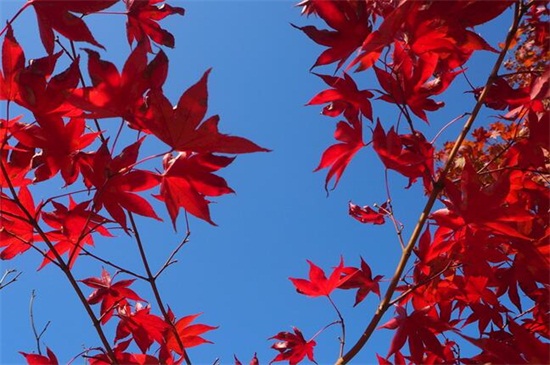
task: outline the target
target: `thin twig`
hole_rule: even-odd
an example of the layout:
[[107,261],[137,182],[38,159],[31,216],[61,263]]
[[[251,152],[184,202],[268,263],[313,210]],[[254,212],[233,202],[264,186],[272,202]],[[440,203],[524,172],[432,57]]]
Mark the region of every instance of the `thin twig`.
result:
[[35,290],[32,290],[31,295],[31,297],[29,307],[29,311],[31,326],[34,336],[36,341],[37,351],[39,355],[42,355],[40,343],[40,340],[43,335],[49,326],[51,322],[52,321],[48,321],[40,333],[38,333],[38,332],[35,325],[33,307],[34,309],[34,301],[36,297]]
[[[10,269],[6,270],[0,279],[0,290],[15,282],[19,277],[22,273],[20,272],[18,272],[14,269]],[[10,274],[14,273],[17,272],[17,274],[6,282],[4,284],[4,282]]]
[[181,351],[187,365],[191,365],[190,359],[186,351],[183,343],[178,332],[165,307],[158,288],[155,277],[152,273],[139,232],[138,227],[132,213],[128,212],[129,217],[132,228],[141,259],[147,275],[147,280],[150,285],[156,300],[158,306],[166,322],[170,327]]
[[171,265],[176,262],[178,262],[176,260],[172,261],[172,260],[179,251],[189,240],[190,233],[191,232],[187,231],[186,235],[182,241],[180,243],[172,252],[163,265],[154,276],[155,279],[157,279],[167,267]]
[[344,319],[336,305],[330,296],[326,295],[330,303],[335,310],[339,319],[339,320],[341,327],[342,335],[340,339],[340,344],[339,357],[342,357],[344,352],[345,343],[346,335],[346,330],[345,323]]

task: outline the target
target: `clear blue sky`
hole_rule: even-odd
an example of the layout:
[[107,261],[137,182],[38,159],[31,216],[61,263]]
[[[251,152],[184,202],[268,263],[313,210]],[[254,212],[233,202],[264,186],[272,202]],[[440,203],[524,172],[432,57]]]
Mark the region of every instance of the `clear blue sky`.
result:
[[[335,120],[320,115],[321,107],[303,107],[310,98],[326,86],[308,71],[322,49],[289,24],[306,25],[316,21],[300,17],[300,10],[290,1],[171,1],[172,5],[182,6],[187,10],[184,17],[174,16],[161,23],[176,36],[176,49],[167,51],[171,71],[164,91],[173,102],[210,67],[214,67],[209,82],[209,115],[220,114],[220,131],[249,138],[274,152],[241,156],[221,173],[237,193],[217,199],[210,207],[217,228],[191,217],[191,241],[178,256],[179,263],[166,271],[160,281],[163,297],[178,316],[202,312],[199,322],[221,327],[205,336],[215,344],[201,346],[188,351],[194,364],[212,364],[216,358],[230,364],[234,353],[245,363],[257,352],[262,364],[268,363],[276,354],[267,338],[295,326],[301,328],[307,338],[337,318],[325,298],[307,298],[296,293],[288,277],[307,277],[308,258],[329,272],[342,254],[347,264],[357,266],[361,254],[375,273],[391,277],[400,251],[392,226],[363,226],[347,215],[348,200],[362,205],[385,201],[382,165],[370,149],[361,151],[346,171],[337,189],[327,198],[323,188],[325,172],[313,173],[323,150],[333,143]],[[1,265],[1,270],[15,268],[23,272],[18,282],[0,292],[0,364],[18,364],[25,360],[16,351],[33,352],[36,348],[29,321],[28,307],[31,290],[36,290],[35,321],[40,328],[49,320],[51,325],[42,339],[64,364],[86,347],[98,346],[99,341],[85,312],[62,274],[52,265],[36,273],[42,257],[30,251],[24,255]],[[155,204],[156,211],[166,220],[164,224],[138,217],[148,254],[155,269],[162,264],[186,229],[180,213],[179,235],[174,235],[163,205]],[[107,47],[106,58],[113,60],[120,66],[128,54],[123,17],[92,16],[87,20],[98,41]],[[390,172],[396,214],[410,232],[424,202],[419,185],[404,192],[407,180]],[[354,291],[336,293],[335,298],[346,318],[350,345],[358,337],[376,306],[377,298],[371,297],[353,309]],[[451,96],[448,109],[429,115],[433,129],[425,131],[429,139],[434,136],[438,128],[470,108],[473,101],[461,77],[452,88],[437,100]],[[135,245],[129,238],[120,233],[117,239],[108,240],[96,239],[97,252],[121,264],[142,272]],[[44,56],[44,51],[38,39],[33,9],[28,9],[14,24],[15,35],[25,49],[27,59]],[[338,326],[317,337],[316,358],[319,363],[333,363],[338,355]],[[385,356],[393,331],[380,330],[354,363],[373,363],[377,352]],[[469,77],[480,85],[486,76],[481,72],[495,56],[486,52],[470,63]],[[73,271],[79,279],[100,275],[101,264],[81,257]],[[499,34],[509,22],[505,15],[497,26],[477,29],[495,48],[502,39]],[[374,114],[387,126],[394,122],[395,110],[383,102],[375,101]],[[4,23],[24,2],[11,0],[0,2],[0,20]],[[164,147],[149,136],[140,157]],[[375,88],[370,73],[355,77],[363,88]],[[135,285],[141,296],[152,301],[152,294],[144,284]],[[46,193],[51,195],[62,193],[58,186],[50,185]],[[365,140],[370,141],[369,121],[365,123]],[[315,72],[332,73],[335,67],[331,66]],[[108,327],[110,340],[114,335],[113,328]]]

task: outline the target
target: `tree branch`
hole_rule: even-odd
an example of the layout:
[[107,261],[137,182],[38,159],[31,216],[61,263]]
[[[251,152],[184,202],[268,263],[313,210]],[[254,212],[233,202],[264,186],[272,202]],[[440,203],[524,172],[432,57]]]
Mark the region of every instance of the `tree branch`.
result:
[[390,306],[396,288],[408,261],[433,207],[439,195],[442,191],[444,187],[444,182],[453,165],[459,149],[476,119],[479,112],[490,89],[518,28],[522,14],[519,3],[516,3],[514,15],[513,23],[508,32],[504,46],[501,51],[486,82],[485,86],[474,107],[470,115],[458,137],[451,151],[447,162],[436,183],[420,216],[400,259],[388,288],[375,313],[361,336],[353,347],[336,362],[337,365],[342,365],[347,363],[357,355],[367,342],[376,328],[381,319]]

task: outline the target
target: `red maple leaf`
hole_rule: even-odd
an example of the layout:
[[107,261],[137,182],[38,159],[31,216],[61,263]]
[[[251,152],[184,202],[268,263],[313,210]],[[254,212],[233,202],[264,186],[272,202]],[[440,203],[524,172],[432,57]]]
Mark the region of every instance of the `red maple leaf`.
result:
[[426,122],[428,121],[425,111],[434,111],[444,106],[444,102],[437,102],[430,98],[439,94],[446,90],[455,77],[463,71],[455,72],[451,72],[447,70],[438,72],[436,77],[431,78],[435,71],[436,64],[421,60],[416,64],[413,61],[407,54],[403,48],[398,42],[394,52],[394,65],[389,73],[375,66],[374,69],[376,76],[380,84],[385,91],[380,98],[386,102],[398,104],[405,104],[409,106],[412,112]]
[[[132,341],[131,339],[129,340],[120,342],[113,348],[113,352],[115,356],[117,363],[127,365],[155,365],[163,363],[160,359],[154,356],[148,354],[132,353],[126,352],[127,349]],[[113,362],[104,351],[96,355],[89,357],[89,365],[112,365]]]
[[138,302],[133,312],[130,306],[126,305],[118,308],[117,312],[120,319],[116,329],[115,342],[130,336],[144,354],[154,342],[164,344],[164,332],[170,327],[163,319],[158,316],[150,314],[150,306],[142,307]]
[[386,209],[387,203],[382,204],[379,208],[378,211],[374,211],[370,206],[365,206],[361,207],[351,202],[348,203],[349,208],[348,211],[350,216],[362,223],[371,223],[376,225],[380,225],[385,223],[384,217],[389,213]]
[[333,88],[322,91],[313,97],[306,105],[329,104],[323,108],[323,114],[331,117],[335,117],[343,113],[352,113],[346,115],[356,115],[360,113],[367,118],[372,120],[372,107],[369,98],[374,96],[369,90],[358,90],[356,83],[347,73],[344,73],[344,78],[326,75],[317,75]]
[[0,72],[0,100],[16,100],[18,92],[17,74],[25,67],[25,54],[14,36],[11,24],[7,24],[7,31],[2,46],[2,72]]
[[72,13],[79,13],[85,15],[103,10],[109,7],[119,0],[58,1],[56,0],[30,0],[23,7],[31,5],[35,8],[40,34],[41,40],[48,54],[52,54],[54,47],[54,34],[53,30],[55,30],[71,41],[84,41],[102,48],[104,47],[96,41],[86,24],[81,17],[75,15]]
[[88,56],[88,71],[92,82],[92,86],[76,89],[68,97],[71,103],[83,110],[89,111],[86,118],[102,118],[121,117],[127,120],[133,127],[137,127],[134,120],[135,108],[142,103],[145,92],[152,87],[160,88],[166,79],[168,68],[168,60],[164,51],[159,51],[155,58],[148,64],[147,59],[147,50],[143,44],[139,44],[128,57],[120,74],[115,65],[110,62],[101,59],[97,52],[86,49]]
[[295,286],[298,293],[313,297],[326,296],[330,296],[333,290],[334,290],[350,279],[351,276],[342,277],[344,270],[344,263],[342,258],[339,264],[333,271],[328,279],[327,278],[323,270],[317,266],[312,261],[307,260],[310,266],[309,275],[309,280],[297,278],[289,278]]
[[159,89],[151,90],[147,97],[144,107],[145,111],[138,117],[140,125],[174,149],[180,151],[190,151],[204,153],[216,152],[221,153],[235,154],[257,152],[267,150],[242,137],[231,136],[219,133],[218,128],[219,116],[213,116],[202,122],[206,114],[208,102],[207,81],[210,70],[207,70],[198,82],[184,92],[174,108],[170,102]]
[[333,189],[336,187],[344,171],[356,153],[365,146],[362,136],[362,124],[355,116],[347,123],[343,121],[338,122],[334,136],[336,140],[342,142],[333,145],[326,149],[323,154],[320,162],[318,166],[314,171],[326,168],[329,168],[325,181],[325,190],[328,190],[328,185],[333,176],[335,179]]
[[[69,255],[68,266],[72,268],[84,245],[94,246],[94,242],[91,234],[96,231],[105,237],[113,237],[107,229],[102,225],[109,220],[88,209],[89,201],[76,204],[70,196],[70,200],[68,208],[58,202],[52,201],[56,211],[41,214],[44,222],[56,230],[47,232],[48,239],[54,243],[54,249],[58,255],[62,255],[67,251]],[[56,258],[53,251],[49,249],[40,266],[39,270]]]
[[377,275],[373,280],[371,270],[368,264],[361,258],[361,268],[349,267],[345,267],[343,270],[342,283],[337,287],[340,289],[358,289],[355,300],[354,306],[355,306],[362,302],[369,293],[373,292],[380,297],[379,281],[384,277],[381,275]]
[[[4,194],[0,192],[0,247],[5,247],[0,254],[0,259],[5,260],[11,259],[17,255],[23,253],[32,247],[35,239],[39,240],[41,238],[33,236],[34,228],[32,223],[27,220],[27,216],[21,208],[15,201]],[[18,193],[18,199],[25,209],[34,219],[38,219],[38,214],[33,201],[32,195],[26,186],[21,186]]]
[[90,287],[96,289],[89,296],[87,300],[92,305],[101,302],[101,307],[100,311],[101,319],[101,323],[106,324],[112,316],[115,309],[124,307],[128,304],[127,300],[144,301],[133,290],[128,288],[136,279],[126,280],[121,280],[115,283],[111,283],[113,278],[105,269],[102,269],[101,277],[93,277],[81,280],[81,282]]
[[288,361],[290,365],[295,365],[302,361],[306,356],[311,361],[316,364],[313,351],[316,344],[317,343],[313,340],[306,341],[301,331],[297,328],[293,327],[294,333],[286,332],[280,332],[274,336],[268,339],[274,339],[280,341],[270,346],[274,349],[280,352],[270,363],[282,361]]
[[25,357],[26,360],[28,365],[58,365],[58,361],[54,353],[48,348],[46,350],[47,356],[45,356],[37,354],[31,354],[23,352],[18,352],[21,354]]
[[18,142],[14,147],[7,143],[13,135],[13,130],[15,126],[22,117],[18,117],[10,120],[0,119],[0,139],[1,143],[0,148],[0,162],[3,166],[5,170],[5,174],[0,172],[0,187],[8,188],[11,184],[12,187],[18,187],[24,185],[28,185],[32,180],[25,178],[26,174],[30,171],[32,158],[35,154],[34,148],[30,148]]
[[326,1],[316,1],[314,7],[316,14],[324,20],[333,30],[320,30],[313,26],[298,27],[293,25],[296,28],[301,30],[315,42],[321,45],[329,47],[317,59],[313,67],[330,64],[334,62],[338,61],[337,68],[340,68],[345,61],[354,51],[360,47],[365,38],[371,31],[369,16],[364,4],[360,2]]
[[505,171],[492,184],[484,185],[480,179],[471,162],[466,160],[458,186],[450,181],[445,181],[445,193],[450,199],[442,201],[448,208],[438,210],[431,215],[440,226],[454,230],[469,229],[474,232],[482,228],[495,234],[518,238],[524,240],[531,240],[519,230],[517,224],[521,222],[531,222],[534,218],[530,211],[520,202],[506,202],[511,186],[511,173]]
[[37,119],[56,116],[75,116],[80,112],[67,101],[67,93],[69,93],[78,85],[79,79],[79,57],[75,58],[66,70],[54,76],[51,76],[55,68],[57,61],[62,54],[62,51],[39,59],[35,59],[25,67],[18,70],[14,79],[17,84],[17,93],[14,101],[25,108],[31,111]]
[[[191,324],[200,314],[198,314],[190,315],[183,317],[176,322],[175,326],[178,336],[182,343],[185,349],[201,345],[207,343],[212,343],[212,342],[201,337],[204,333],[219,328],[203,324]],[[182,355],[182,351],[180,347],[173,331],[169,330],[166,333],[166,346],[180,355]]]
[[96,187],[96,192],[93,200],[95,212],[104,207],[113,219],[127,230],[125,209],[130,212],[160,220],[147,200],[133,193],[153,188],[160,183],[160,178],[157,174],[147,171],[133,168],[138,156],[139,149],[144,138],[144,137],[124,149],[121,154],[113,158],[108,150],[106,141],[95,153],[83,156],[82,171],[87,188]]
[[84,119],[78,118],[73,118],[65,125],[61,117],[50,117],[38,119],[38,125],[33,125],[17,123],[12,129],[13,136],[28,147],[37,148],[42,151],[33,157],[33,164],[36,168],[35,173],[35,182],[46,180],[52,178],[60,171],[66,185],[72,184],[77,178],[80,171],[80,167],[78,158],[82,150],[93,142],[98,134],[98,132],[83,134],[86,126]]
[[128,21],[126,25],[128,42],[131,46],[134,40],[138,43],[143,42],[148,52],[152,52],[151,47],[150,40],[156,43],[173,48],[175,44],[174,36],[169,32],[159,26],[157,22],[171,15],[175,14],[184,15],[185,11],[182,7],[173,7],[165,3],[158,5],[164,0],[124,0],[127,8]]
[[431,143],[430,144],[418,130],[415,134],[405,135],[398,135],[392,126],[386,135],[379,120],[373,132],[373,147],[386,167],[394,170],[409,178],[409,187],[415,182],[418,177],[422,177],[424,186],[428,191],[431,190],[431,184],[433,177],[433,159],[434,149]]
[[164,170],[162,177],[159,199],[164,201],[175,228],[175,223],[180,208],[186,209],[189,213],[214,225],[216,224],[211,220],[208,204],[210,203],[205,196],[219,196],[235,192],[228,185],[224,179],[214,174],[214,172],[230,164],[235,159],[211,154],[191,154],[183,152],[174,157],[170,154],[165,155],[163,162]]
[[403,347],[408,340],[411,357],[414,363],[421,363],[425,352],[429,351],[443,357],[443,348],[436,335],[450,328],[432,315],[432,307],[428,306],[424,308],[414,311],[408,315],[405,308],[401,306],[396,306],[397,316],[379,327],[389,329],[397,329],[390,346],[388,357],[397,352]]

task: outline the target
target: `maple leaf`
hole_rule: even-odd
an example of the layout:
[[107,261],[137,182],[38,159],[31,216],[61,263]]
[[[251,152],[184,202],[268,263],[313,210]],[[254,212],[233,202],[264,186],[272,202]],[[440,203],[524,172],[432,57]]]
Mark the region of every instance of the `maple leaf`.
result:
[[144,138],[144,136],[136,142],[125,148],[120,155],[113,158],[108,150],[106,141],[95,153],[83,156],[82,170],[85,184],[89,189],[93,186],[97,189],[93,199],[95,212],[104,207],[118,224],[126,230],[126,215],[124,210],[155,219],[161,220],[156,214],[148,201],[134,193],[155,187],[160,181],[160,177],[152,172],[133,168],[138,156],[139,149]]
[[55,30],[71,41],[84,41],[99,47],[104,48],[95,39],[84,21],[72,13],[80,13],[84,15],[100,11],[109,7],[119,0],[58,1],[54,0],[29,0],[25,6],[31,5],[35,8],[40,34],[41,40],[48,54],[52,54],[54,47],[54,30]]
[[350,279],[351,276],[346,276],[342,278],[342,275],[344,271],[344,263],[342,257],[339,264],[336,268],[335,267],[328,280],[323,270],[317,266],[312,261],[307,260],[310,266],[309,275],[309,280],[294,278],[289,278],[295,286],[298,293],[313,297],[325,296],[329,297],[333,290],[337,288]]
[[101,307],[100,311],[101,319],[101,323],[106,324],[112,316],[115,309],[124,307],[128,304],[127,300],[144,301],[132,289],[128,288],[136,279],[126,280],[121,280],[115,283],[112,283],[112,276],[104,269],[102,269],[101,277],[93,277],[81,280],[81,282],[90,287],[96,289],[89,296],[87,300],[89,304],[96,304],[101,302]]
[[352,77],[344,72],[344,78],[317,74],[323,81],[333,88],[322,91],[313,97],[306,105],[329,104],[323,108],[322,114],[327,116],[334,117],[346,112],[350,115],[355,115],[359,113],[372,121],[372,107],[369,100],[373,95],[369,90],[358,90],[357,86]]
[[[176,322],[175,326],[178,336],[182,343],[185,349],[201,345],[207,343],[213,343],[200,336],[206,332],[219,328],[203,324],[191,324],[201,313],[183,317]],[[180,355],[182,355],[182,351],[180,347],[173,331],[169,330],[166,335],[166,346]]]
[[100,133],[91,133],[83,134],[86,126],[84,119],[78,118],[73,118],[65,125],[61,117],[51,117],[38,119],[38,125],[27,125],[19,123],[12,128],[13,135],[26,146],[41,149],[41,153],[33,157],[33,166],[36,166],[34,183],[52,178],[60,171],[66,185],[72,184],[77,178],[80,171],[79,158],[81,150],[90,145]]
[[356,306],[365,299],[368,294],[372,291],[380,297],[379,281],[384,277],[381,275],[377,275],[373,280],[371,270],[368,264],[361,257],[361,263],[360,268],[348,267],[343,268],[342,273],[342,281],[337,288],[342,289],[358,289],[355,300],[354,306]]
[[45,356],[37,354],[31,354],[23,352],[18,352],[21,354],[25,357],[26,360],[28,365],[58,365],[58,361],[57,358],[53,352],[48,347],[46,350],[47,356]]
[[349,201],[348,205],[349,209],[348,208],[349,215],[357,220],[362,223],[371,223],[376,225],[380,225],[385,223],[384,217],[389,213],[386,209],[387,203],[382,204],[379,208],[377,212],[373,210],[370,206],[365,206],[361,207]]
[[5,173],[0,173],[0,187],[7,188],[11,185],[13,187],[18,187],[24,185],[28,185],[32,180],[25,178],[26,174],[31,170],[31,162],[34,155],[34,148],[30,148],[18,142],[14,147],[8,144],[15,126],[22,117],[18,117],[10,120],[0,119],[0,141],[2,141],[0,147],[0,162],[3,166]]
[[323,153],[319,165],[314,171],[326,168],[329,168],[325,181],[325,190],[328,190],[328,185],[333,176],[335,179],[333,189],[336,187],[344,171],[356,153],[365,146],[362,136],[362,125],[360,121],[354,117],[347,123],[343,121],[338,122],[334,136],[336,140],[341,142],[328,147]]
[[315,12],[320,17],[334,30],[320,30],[313,26],[308,26],[300,27],[293,25],[296,28],[301,30],[310,38],[315,42],[321,45],[329,47],[317,59],[312,68],[317,66],[330,64],[334,62],[338,61],[337,68],[340,68],[347,59],[362,43],[365,38],[371,31],[371,23],[369,20],[369,14],[361,3],[357,2],[329,1],[315,1]]
[[22,49],[14,36],[11,24],[8,24],[6,34],[2,46],[2,72],[0,72],[0,100],[16,100],[18,93],[18,87],[17,76],[20,70],[24,69],[25,65],[25,56]]
[[432,75],[435,71],[436,64],[432,62],[421,60],[416,64],[414,63],[400,44],[396,44],[394,55],[394,67],[391,68],[391,73],[374,66],[374,70],[377,78],[380,84],[385,91],[380,98],[386,102],[398,104],[405,104],[409,106],[412,112],[426,122],[428,122],[427,116],[424,110],[434,111],[444,106],[444,102],[437,102],[429,97],[437,95],[445,91],[457,75],[463,71],[451,72],[447,70],[438,72],[436,77],[432,79]]
[[[109,220],[88,209],[90,201],[86,201],[78,204],[70,197],[69,208],[57,202],[51,201],[55,208],[55,212],[43,213],[42,216],[44,222],[56,230],[45,233],[50,241],[55,242],[54,247],[55,252],[59,255],[63,255],[67,251],[69,254],[68,267],[72,268],[84,245],[94,246],[94,242],[91,234],[96,231],[105,237],[113,237],[107,229],[102,225]],[[55,256],[51,249],[46,254],[38,270],[42,268],[47,264],[54,260]]]
[[175,44],[174,36],[169,32],[161,28],[157,22],[171,15],[175,14],[184,15],[186,10],[180,7],[173,7],[165,3],[156,5],[164,0],[124,0],[127,10],[128,19],[126,24],[127,30],[127,38],[130,45],[135,41],[138,43],[143,42],[148,52],[152,52],[150,41],[173,48]]
[[532,214],[519,202],[507,204],[507,197],[510,191],[511,181],[511,176],[509,172],[504,172],[497,180],[486,186],[481,181],[471,162],[467,160],[463,169],[459,186],[449,181],[445,181],[445,192],[449,199],[442,202],[448,207],[432,213],[432,218],[441,226],[456,230],[468,228],[475,232],[481,228],[497,234],[527,240],[531,239],[517,229],[517,222],[528,222],[533,220]]
[[[23,253],[32,247],[35,239],[40,240],[34,236],[34,226],[27,220],[27,216],[19,205],[15,201],[4,194],[0,192],[0,247],[5,247],[0,254],[0,259],[5,260],[13,259],[17,255]],[[24,208],[34,219],[38,219],[38,214],[33,201],[32,195],[26,186],[20,186],[18,194],[18,200]]]
[[286,332],[280,332],[274,336],[268,339],[274,339],[280,341],[270,346],[274,349],[280,352],[270,363],[270,364],[281,361],[288,361],[290,365],[295,365],[302,361],[307,356],[308,359],[314,363],[317,364],[314,358],[314,352],[313,352],[316,342],[313,340],[306,341],[301,331],[297,328],[293,327],[294,333]]
[[18,104],[31,111],[37,119],[56,116],[75,116],[81,112],[67,101],[67,94],[77,87],[79,80],[79,57],[75,58],[66,70],[54,76],[51,76],[55,68],[57,61],[62,54],[61,50],[60,52],[41,58],[33,60],[29,65],[18,71],[16,79],[18,92],[15,100]]
[[88,71],[92,82],[92,86],[80,88],[73,91],[68,98],[74,106],[90,112],[86,114],[86,118],[102,118],[121,117],[127,120],[132,127],[138,128],[134,119],[135,109],[142,103],[145,92],[152,87],[160,88],[166,79],[168,68],[168,60],[164,51],[159,51],[153,60],[148,65],[147,60],[147,50],[143,44],[138,44],[128,57],[120,74],[115,65],[110,62],[101,59],[99,53],[85,48],[88,55]]
[[415,363],[422,363],[423,355],[427,350],[443,357],[443,347],[435,335],[448,329],[449,326],[439,320],[431,315],[432,311],[430,306],[414,311],[408,315],[405,308],[401,306],[396,306],[397,316],[378,328],[397,329],[392,341],[387,357],[399,351],[405,344],[408,341],[411,358]]
[[163,333],[170,327],[163,319],[158,316],[150,314],[150,306],[142,307],[138,302],[135,307],[135,311],[132,311],[130,306],[126,305],[118,308],[117,312],[120,319],[116,329],[115,342],[125,338],[131,335],[133,340],[144,354],[154,342],[161,344],[165,341]]
[[[114,346],[113,350],[117,363],[127,365],[149,365],[166,364],[168,363],[160,361],[160,359],[148,354],[130,353],[126,351],[133,339],[128,340],[120,342]],[[89,360],[90,365],[112,365],[113,362],[104,351],[96,355],[90,357]]]
[[206,114],[208,102],[207,81],[210,70],[207,70],[198,82],[185,91],[181,96],[177,104],[174,108],[169,101],[159,89],[151,90],[147,97],[144,107],[146,111],[138,117],[140,125],[174,149],[180,151],[191,151],[203,153],[217,153],[237,154],[264,151],[269,151],[244,138],[219,133],[218,128],[219,117],[217,115],[209,118],[201,123]]
[[433,157],[434,149],[431,143],[430,144],[418,130],[415,134],[405,135],[398,135],[392,126],[386,135],[379,120],[373,132],[373,147],[386,167],[394,170],[409,178],[408,188],[415,182],[418,177],[422,177],[425,189],[430,191],[433,173]]
[[164,170],[161,182],[160,195],[155,196],[165,202],[169,214],[175,229],[175,224],[180,208],[186,209],[189,213],[214,225],[216,224],[211,220],[208,204],[211,203],[204,197],[209,196],[219,196],[235,192],[230,187],[229,189],[226,180],[212,173],[230,164],[235,159],[211,154],[191,154],[183,152],[174,157],[170,154],[165,155],[163,160]]

